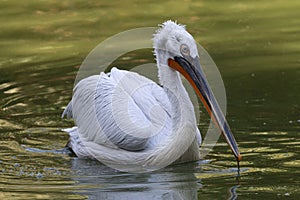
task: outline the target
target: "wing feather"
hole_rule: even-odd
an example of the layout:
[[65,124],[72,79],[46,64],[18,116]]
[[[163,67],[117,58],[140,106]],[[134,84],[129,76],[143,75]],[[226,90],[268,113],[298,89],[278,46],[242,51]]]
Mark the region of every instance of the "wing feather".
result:
[[171,106],[167,96],[163,89],[154,82],[136,73],[113,68],[110,74],[106,74],[102,73],[96,76],[92,76],[82,80],[75,86],[73,97],[63,114],[68,116],[72,115],[78,128],[78,134],[82,140],[91,141],[99,145],[103,145],[110,148],[121,148],[130,151],[139,151],[151,147],[155,141],[159,141],[166,136],[161,133],[171,132],[172,128],[170,113],[171,111]]

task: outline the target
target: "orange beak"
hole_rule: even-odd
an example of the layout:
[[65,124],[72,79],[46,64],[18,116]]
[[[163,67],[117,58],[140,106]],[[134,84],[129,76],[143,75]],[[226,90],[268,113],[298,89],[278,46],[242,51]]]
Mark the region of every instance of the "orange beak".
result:
[[173,59],[169,58],[168,63],[169,67],[181,73],[189,82],[199,97],[201,101],[205,107],[208,113],[216,125],[221,131],[223,135],[231,150],[238,162],[242,159],[242,156],[240,155],[236,141],[224,116],[210,88],[207,80],[202,70],[198,57],[194,58],[190,57],[189,58],[177,57],[177,56]]

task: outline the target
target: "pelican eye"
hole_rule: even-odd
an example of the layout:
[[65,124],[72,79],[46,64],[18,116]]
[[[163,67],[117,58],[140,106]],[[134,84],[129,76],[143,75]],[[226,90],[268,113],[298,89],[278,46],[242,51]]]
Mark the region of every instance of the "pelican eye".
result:
[[180,51],[183,56],[190,56],[190,49],[189,48],[186,44],[182,44],[180,47]]

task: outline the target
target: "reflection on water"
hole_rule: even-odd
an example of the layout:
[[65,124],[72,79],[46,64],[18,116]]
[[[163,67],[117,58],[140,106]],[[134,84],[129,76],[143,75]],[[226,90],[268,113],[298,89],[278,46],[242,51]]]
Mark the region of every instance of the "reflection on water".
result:
[[[0,92],[0,199],[106,199],[236,199],[269,199],[284,198],[297,199],[300,194],[299,188],[300,144],[299,138],[300,122],[300,62],[299,58],[300,48],[300,22],[299,1],[260,1],[256,2],[250,1],[237,2],[233,1],[194,1],[134,2],[95,1],[83,2],[78,0],[72,1],[33,1],[25,0],[22,5],[17,0],[0,1],[1,9]],[[106,38],[121,31],[138,27],[153,26],[171,18],[185,24],[196,39],[210,54],[218,66],[223,78],[227,93],[228,111],[228,120],[239,144],[243,157],[241,164],[241,176],[237,178],[236,163],[222,138],[212,152],[201,162],[174,166],[155,172],[144,174],[133,174],[117,172],[94,161],[83,161],[69,156],[61,150],[69,138],[61,129],[72,126],[74,122],[59,119],[63,108],[71,98],[73,85],[78,67],[89,51]],[[153,62],[151,49],[139,52],[131,52],[120,59],[115,65],[127,67]],[[207,115],[202,113],[200,123],[200,130],[207,129]]]
[[183,167],[171,167],[160,171],[143,174],[139,174],[121,173],[100,164],[95,161],[84,161],[75,159],[72,163],[72,169],[76,175],[75,179],[77,183],[81,188],[85,188],[79,194],[88,196],[91,199],[198,199],[197,192],[201,186],[193,172],[195,165],[188,165],[184,167],[189,167],[189,171],[182,171]]

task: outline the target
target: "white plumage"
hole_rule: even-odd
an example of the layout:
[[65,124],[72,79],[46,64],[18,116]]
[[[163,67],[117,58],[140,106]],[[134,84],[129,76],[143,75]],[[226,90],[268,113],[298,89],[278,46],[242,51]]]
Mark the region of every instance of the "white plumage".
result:
[[201,142],[201,136],[197,126],[193,105],[182,83],[179,73],[168,66],[168,58],[181,54],[179,46],[183,44],[188,45],[191,57],[198,56],[197,48],[193,38],[184,27],[168,20],[154,36],[154,48],[158,69],[160,85],[136,73],[112,68],[111,72],[107,74],[103,73],[83,79],[75,87],[72,99],[65,110],[63,114],[74,119],[76,127],[65,129],[70,135],[69,146],[79,158],[94,158],[104,163],[122,170],[129,165],[132,169],[139,170],[146,168],[153,169],[160,168],[175,162],[183,162],[199,160],[199,146]]

